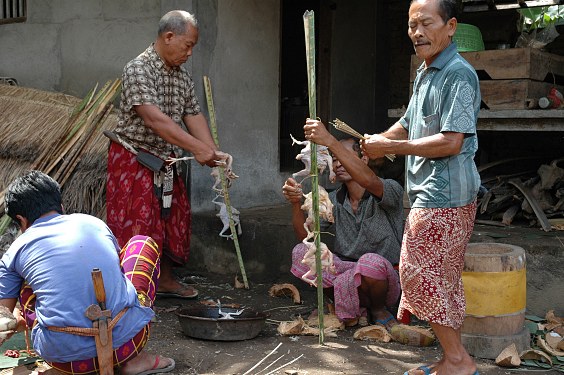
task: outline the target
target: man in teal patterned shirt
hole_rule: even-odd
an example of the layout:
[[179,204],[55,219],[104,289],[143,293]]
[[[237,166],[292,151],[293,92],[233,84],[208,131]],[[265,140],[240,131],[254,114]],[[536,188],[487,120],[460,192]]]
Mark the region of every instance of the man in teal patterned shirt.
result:
[[476,364],[462,346],[460,332],[465,313],[465,299],[461,276],[466,248],[472,232],[476,209],[476,200],[480,179],[473,159],[478,146],[476,130],[476,123],[481,101],[478,78],[474,70],[458,53],[452,38],[456,30],[456,0],[412,0],[409,11],[408,33],[413,43],[416,54],[424,60],[417,73],[412,96],[404,116],[384,133],[370,136],[362,145],[363,152],[371,158],[392,154],[406,155],[407,189],[411,207],[405,228],[400,259],[400,280],[403,293],[398,314],[399,318],[408,311],[421,319],[429,321],[443,349],[443,358],[436,363],[410,370],[407,375],[440,374],[477,375]]

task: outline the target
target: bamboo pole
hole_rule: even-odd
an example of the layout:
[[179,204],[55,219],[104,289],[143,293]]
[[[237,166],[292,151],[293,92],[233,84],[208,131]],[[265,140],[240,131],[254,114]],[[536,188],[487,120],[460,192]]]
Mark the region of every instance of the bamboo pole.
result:
[[[230,228],[233,239],[245,289],[249,289],[249,287],[243,261],[239,245],[237,233],[233,219],[231,205],[225,173],[225,169],[221,164],[218,168],[221,181],[223,196],[228,215]],[[219,143],[213,99],[210,78],[204,75],[203,79],[210,120],[210,127],[213,139],[218,149],[220,148]]]
[[[317,144],[310,141],[311,155],[311,167],[310,174],[312,177],[312,201],[314,221],[314,240],[316,247],[316,267],[317,287],[318,307],[319,341],[320,346],[324,344],[324,312],[323,289],[321,260],[320,239],[319,202],[317,152]],[[316,87],[315,64],[315,38],[314,15],[314,11],[306,11],[303,16],[304,23],[308,85],[309,108],[310,118],[317,119],[316,108]]]

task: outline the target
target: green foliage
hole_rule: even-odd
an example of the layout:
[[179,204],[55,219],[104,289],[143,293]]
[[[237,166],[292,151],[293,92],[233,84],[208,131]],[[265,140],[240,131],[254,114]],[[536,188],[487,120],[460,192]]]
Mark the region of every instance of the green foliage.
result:
[[564,24],[564,5],[555,5],[553,6],[542,7],[522,8],[517,10],[520,14],[520,18],[518,28],[520,32],[523,31],[529,32],[535,29]]

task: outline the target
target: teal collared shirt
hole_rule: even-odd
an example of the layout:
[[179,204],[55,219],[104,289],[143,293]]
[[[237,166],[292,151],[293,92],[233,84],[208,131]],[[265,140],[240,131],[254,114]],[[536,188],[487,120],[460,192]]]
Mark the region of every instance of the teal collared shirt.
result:
[[452,43],[444,49],[428,68],[424,63],[419,67],[413,88],[413,93],[405,114],[398,122],[408,131],[410,141],[444,132],[453,132],[464,133],[465,137],[459,154],[440,158],[428,158],[412,155],[406,156],[407,190],[411,207],[434,208],[448,208],[464,206],[473,202],[476,198],[480,183],[480,178],[474,160],[478,146],[476,126],[481,100],[478,78],[474,68],[458,54],[456,44]]

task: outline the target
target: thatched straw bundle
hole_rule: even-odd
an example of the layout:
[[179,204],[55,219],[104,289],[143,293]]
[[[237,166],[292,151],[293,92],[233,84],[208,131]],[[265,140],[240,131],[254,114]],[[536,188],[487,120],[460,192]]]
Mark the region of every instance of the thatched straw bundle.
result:
[[[15,86],[0,85],[0,192],[4,190],[13,179],[30,169],[40,169],[53,177],[62,185],[63,201],[66,213],[80,212],[87,213],[105,220],[105,187],[108,139],[102,135],[103,130],[114,128],[117,122],[117,116],[112,110],[111,102],[119,89],[119,81],[108,82],[97,94],[95,89],[83,100],[68,95]],[[3,204],[3,192],[0,197]]]

